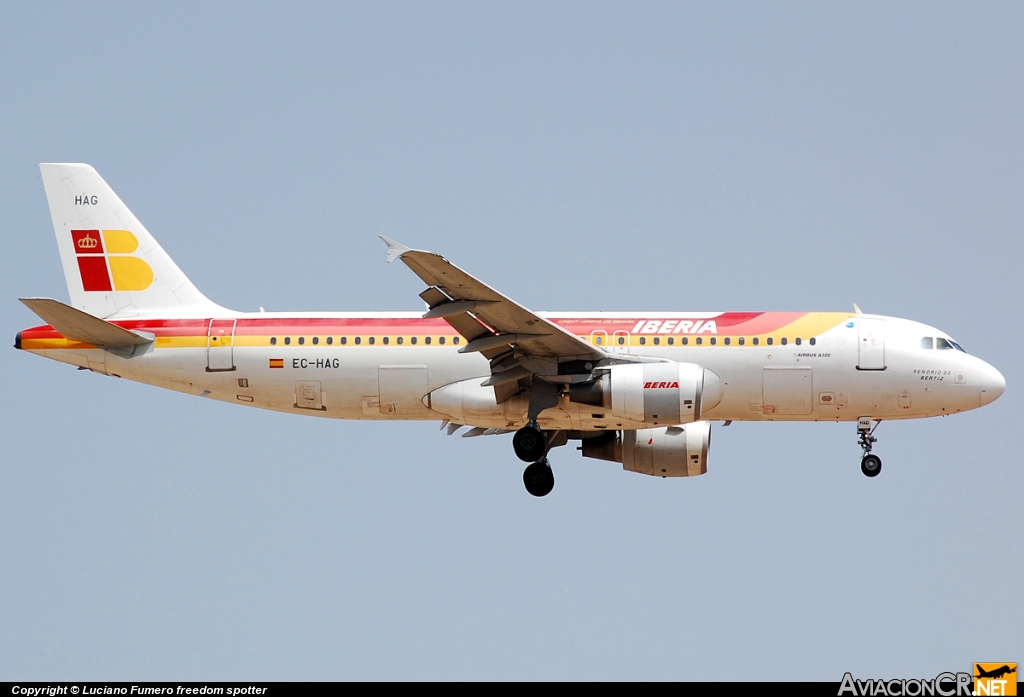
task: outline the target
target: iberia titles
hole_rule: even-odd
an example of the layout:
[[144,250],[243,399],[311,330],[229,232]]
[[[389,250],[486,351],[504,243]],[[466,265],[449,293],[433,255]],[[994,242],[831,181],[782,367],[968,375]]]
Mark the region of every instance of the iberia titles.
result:
[[717,334],[716,320],[701,320],[639,320],[630,333],[639,334],[702,334],[706,333]]

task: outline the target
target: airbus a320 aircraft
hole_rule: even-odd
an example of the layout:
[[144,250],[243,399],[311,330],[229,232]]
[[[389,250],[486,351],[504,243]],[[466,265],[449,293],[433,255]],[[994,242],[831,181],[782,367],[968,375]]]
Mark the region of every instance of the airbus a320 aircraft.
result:
[[536,313],[520,305],[434,253],[410,249],[385,237],[388,261],[400,260],[424,282],[425,313],[244,313],[221,308],[201,294],[94,169],[86,164],[41,164],[41,171],[72,304],[36,297],[21,300],[47,324],[18,332],[14,347],[84,369],[235,404],[326,418],[441,421],[450,434],[469,426],[463,437],[510,433],[515,454],[527,464],[523,480],[530,495],[546,496],[555,484],[547,453],[571,440],[582,440],[582,456],[620,462],[627,471],[662,477],[694,476],[706,473],[712,421],[847,421],[857,423],[863,474],[875,477],[882,463],[871,451],[879,421],[948,415],[984,406],[1001,396],[1006,381],[994,367],[967,353],[945,332],[914,321],[854,312]]

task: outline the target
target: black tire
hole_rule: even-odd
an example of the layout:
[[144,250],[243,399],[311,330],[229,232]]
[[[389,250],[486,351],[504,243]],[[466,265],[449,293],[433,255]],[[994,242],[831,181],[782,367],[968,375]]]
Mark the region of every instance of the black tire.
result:
[[877,455],[868,454],[863,457],[861,463],[861,469],[863,474],[868,477],[875,477],[880,473],[882,466],[881,460]]
[[523,479],[527,492],[536,497],[541,497],[545,496],[551,492],[554,486],[554,478],[552,470],[546,460],[541,460],[530,465],[524,470]]
[[539,428],[529,425],[516,432],[513,438],[513,447],[518,458],[525,462],[535,462],[544,457],[546,445],[546,438],[544,433]]

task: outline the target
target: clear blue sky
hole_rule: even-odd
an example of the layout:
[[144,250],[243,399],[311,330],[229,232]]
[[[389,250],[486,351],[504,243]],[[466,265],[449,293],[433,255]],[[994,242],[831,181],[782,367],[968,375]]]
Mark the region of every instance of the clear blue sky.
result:
[[849,669],[858,677],[929,677],[979,661],[1024,661],[1022,574],[1021,296],[1024,211],[1024,6],[1019,3],[405,3],[54,3],[10,3],[0,24],[0,199],[5,218],[0,271],[0,328],[9,336],[36,322],[17,296],[67,297],[36,163],[79,160],[94,165],[205,294],[229,308],[252,310],[416,310],[421,284],[406,268],[386,264],[378,233],[440,253],[536,310],[848,310],[853,306],[937,325],[1004,373],[1009,387],[1001,400],[979,412],[880,427],[881,478],[863,478],[852,424],[716,424],[708,475],[690,481],[643,478],[565,448],[554,453],[557,488],[543,501],[526,495],[508,437],[449,439],[432,423],[331,422],[231,407],[81,371],[6,348],[0,357],[0,679],[357,679],[361,678],[838,679]]

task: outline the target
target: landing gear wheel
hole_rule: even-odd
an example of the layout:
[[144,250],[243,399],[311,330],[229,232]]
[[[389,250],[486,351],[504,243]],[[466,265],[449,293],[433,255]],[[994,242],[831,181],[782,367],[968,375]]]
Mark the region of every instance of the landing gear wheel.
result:
[[518,458],[525,462],[535,462],[540,460],[544,456],[546,447],[546,438],[544,432],[540,430],[537,426],[531,424],[524,427],[515,433],[513,440],[513,447]]
[[875,477],[880,473],[882,465],[881,459],[877,455],[867,454],[862,458],[861,465],[861,469],[863,474],[868,477]]
[[547,460],[543,459],[528,466],[525,470],[523,476],[524,483],[528,493],[536,497],[541,497],[545,496],[551,492],[554,486],[554,478],[553,473]]
[[880,473],[882,464],[881,460],[878,456],[871,454],[872,446],[878,440],[873,434],[882,421],[878,419],[872,427],[871,417],[858,417],[857,429],[859,438],[859,444],[864,453],[861,463],[861,469],[863,474],[868,477],[875,477]]

